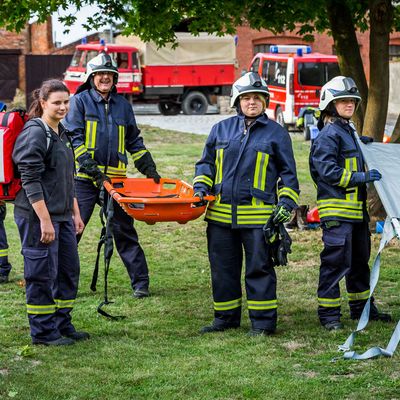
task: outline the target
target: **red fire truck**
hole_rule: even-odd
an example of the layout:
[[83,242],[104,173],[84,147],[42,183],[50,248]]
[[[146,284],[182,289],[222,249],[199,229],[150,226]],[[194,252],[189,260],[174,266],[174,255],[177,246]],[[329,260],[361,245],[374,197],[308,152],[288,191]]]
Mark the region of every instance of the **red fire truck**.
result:
[[229,96],[235,73],[235,45],[233,36],[218,37],[214,35],[201,34],[195,37],[187,33],[177,33],[178,43],[177,47],[168,46],[158,49],[154,43],[144,43],[137,37],[116,37],[116,44],[107,44],[103,41],[95,43],[83,43],[77,46],[70,65],[65,74],[64,80],[72,94],[84,80],[87,61],[103,51],[110,54],[116,60],[119,70],[119,80],[117,86],[118,92],[127,96],[130,101],[150,102],[158,103],[160,112],[165,115],[177,115],[181,110],[186,114],[203,114],[207,111],[208,105],[215,103],[218,95]]
[[274,119],[283,126],[294,125],[301,109],[305,107],[318,107],[321,87],[328,81],[334,77],[340,74],[337,57],[333,55],[326,55],[318,53],[312,53],[310,46],[292,45],[277,45],[270,47],[270,53],[259,53],[254,56],[250,66],[250,71],[258,72],[267,82],[270,92],[270,103],[267,112],[268,116]]

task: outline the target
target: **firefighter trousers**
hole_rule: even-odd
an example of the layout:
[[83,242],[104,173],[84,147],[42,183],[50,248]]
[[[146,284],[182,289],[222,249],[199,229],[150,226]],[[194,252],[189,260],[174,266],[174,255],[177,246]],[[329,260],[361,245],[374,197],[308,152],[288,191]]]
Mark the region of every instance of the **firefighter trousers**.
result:
[[71,321],[71,312],[73,308],[78,288],[80,267],[77,249],[76,231],[72,218],[68,221],[58,222],[53,221],[55,232],[55,240],[49,244],[40,243],[41,234],[40,223],[38,219],[26,218],[15,215],[15,219],[20,235],[24,260],[24,276],[26,283],[26,298],[29,323],[33,342],[38,341],[52,341],[76,331]]
[[6,207],[4,204],[4,211],[0,213],[0,275],[7,276],[9,275],[11,269],[11,265],[8,260],[8,244],[6,232],[4,224],[4,220],[6,215],[5,207]]
[[245,285],[249,315],[253,329],[264,329],[272,331],[276,330],[277,312],[276,285],[276,275],[268,254],[268,247],[265,241],[262,229],[254,228],[233,229],[209,223],[207,228],[208,250],[211,272],[214,306],[214,325],[235,327],[240,325],[241,317],[242,292],[241,285],[241,277],[243,257],[243,249],[245,256]]
[[[119,205],[114,200],[114,215],[111,224],[111,228],[116,248],[128,272],[133,290],[140,289],[148,289],[149,283],[149,275],[148,268],[144,252],[139,243],[138,236],[133,223],[133,219],[127,215]],[[90,219],[96,204],[100,204],[99,196],[100,192],[90,180],[76,180],[76,191],[81,217],[86,226]],[[104,201],[107,207],[108,197],[106,193]],[[80,237],[77,238],[79,243]]]
[[352,318],[359,318],[366,302],[369,297],[369,290],[370,270],[368,265],[371,247],[370,232],[366,221],[357,223],[339,222],[334,221],[335,226],[326,227],[326,222],[322,224],[324,248],[320,255],[321,260],[318,291],[318,313],[321,324],[325,324],[334,321],[339,321],[341,316],[339,280],[345,277],[350,309],[350,314]]

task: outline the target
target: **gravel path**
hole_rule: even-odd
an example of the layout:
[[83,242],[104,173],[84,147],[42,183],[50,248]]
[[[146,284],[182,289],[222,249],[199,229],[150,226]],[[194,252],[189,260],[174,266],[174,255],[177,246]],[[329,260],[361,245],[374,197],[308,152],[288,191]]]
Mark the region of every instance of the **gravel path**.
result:
[[134,104],[134,109],[136,120],[139,125],[148,125],[165,129],[191,133],[208,135],[213,125],[218,122],[229,117],[229,115],[221,115],[216,113],[216,109],[209,107],[209,111],[208,114],[196,116],[194,115],[187,115],[181,114],[174,116],[163,116],[158,111],[157,106],[153,105],[138,105]]

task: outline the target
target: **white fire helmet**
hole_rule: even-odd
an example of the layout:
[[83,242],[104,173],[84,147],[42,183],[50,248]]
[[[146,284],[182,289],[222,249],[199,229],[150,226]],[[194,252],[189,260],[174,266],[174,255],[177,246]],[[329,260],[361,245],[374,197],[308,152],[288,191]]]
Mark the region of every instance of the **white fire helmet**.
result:
[[348,77],[341,76],[337,76],[329,81],[323,86],[321,90],[319,107],[320,111],[326,110],[329,104],[335,100],[347,98],[351,98],[356,100],[356,108],[361,101],[361,96],[355,83],[353,79]]
[[266,102],[266,107],[268,107],[270,97],[268,87],[264,79],[261,78],[257,73],[253,72],[248,72],[237,80],[232,86],[230,107],[236,107],[240,96],[246,93],[260,93],[264,95]]
[[86,69],[86,82],[94,72],[110,72],[114,73],[114,84],[116,84],[118,80],[118,76],[119,74],[116,62],[113,59],[109,54],[103,52],[88,61]]

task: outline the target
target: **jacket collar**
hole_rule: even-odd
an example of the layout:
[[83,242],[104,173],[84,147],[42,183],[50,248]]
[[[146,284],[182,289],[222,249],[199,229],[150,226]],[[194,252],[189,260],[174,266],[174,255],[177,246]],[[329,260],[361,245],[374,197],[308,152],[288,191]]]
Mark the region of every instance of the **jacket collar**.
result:
[[[94,101],[98,103],[105,102],[107,101],[94,89],[92,87],[89,91],[90,96],[92,97]],[[109,98],[108,102],[110,102],[114,100],[115,93],[111,92]]]
[[[266,113],[262,113],[257,119],[256,118],[253,125],[256,124],[268,125],[269,119]],[[244,114],[240,113],[238,113],[237,117],[244,122],[245,118]]]

